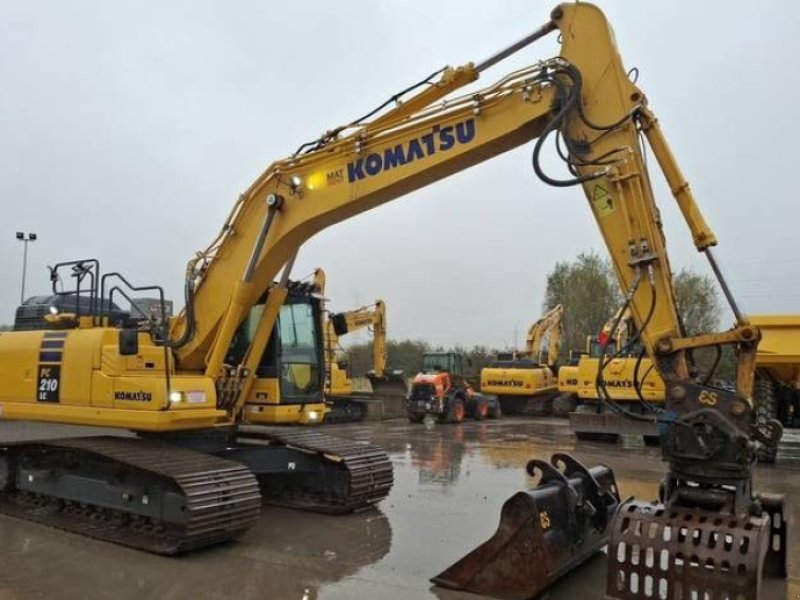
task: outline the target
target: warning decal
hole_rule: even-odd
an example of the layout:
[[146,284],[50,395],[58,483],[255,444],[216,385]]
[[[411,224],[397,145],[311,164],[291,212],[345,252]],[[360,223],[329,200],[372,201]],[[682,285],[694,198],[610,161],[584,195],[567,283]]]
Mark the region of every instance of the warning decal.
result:
[[598,217],[604,217],[611,213],[615,210],[614,200],[607,188],[607,184],[596,183],[592,193],[591,203]]

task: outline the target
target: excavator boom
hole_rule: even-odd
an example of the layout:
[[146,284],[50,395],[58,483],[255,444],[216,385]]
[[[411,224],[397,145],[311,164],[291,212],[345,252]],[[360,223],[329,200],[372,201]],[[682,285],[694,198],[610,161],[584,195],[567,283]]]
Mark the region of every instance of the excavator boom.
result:
[[386,328],[385,303],[379,299],[374,304],[349,311],[332,314],[329,320],[329,325],[333,330],[333,334],[336,338],[366,328],[371,328],[373,335],[373,372],[380,377],[384,376],[387,366]]
[[[527,357],[553,368],[558,359],[560,350],[564,309],[562,305],[557,305],[531,326],[528,332],[526,340],[526,353]],[[547,356],[545,360],[540,360],[542,341],[548,339]]]

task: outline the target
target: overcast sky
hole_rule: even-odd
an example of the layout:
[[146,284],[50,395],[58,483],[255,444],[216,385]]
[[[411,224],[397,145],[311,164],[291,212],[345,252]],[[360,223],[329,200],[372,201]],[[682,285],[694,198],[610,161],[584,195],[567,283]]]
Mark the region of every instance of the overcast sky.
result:
[[[324,131],[363,114],[394,93],[444,65],[481,60],[545,22],[553,4],[535,1],[275,2],[98,2],[0,2],[0,253],[0,322],[11,322],[20,292],[22,249],[15,231],[36,232],[40,239],[30,246],[27,295],[48,291],[47,265],[64,259],[98,257],[104,269],[124,271],[134,282],[162,284],[179,306],[185,261],[214,236],[238,194],[268,165]],[[800,312],[800,203],[794,183],[800,131],[797,72],[800,67],[800,2],[725,2],[616,0],[601,4],[612,24],[627,68],[638,67],[643,88],[721,244],[717,252],[741,303],[748,312]],[[387,303],[391,338],[425,338],[436,343],[508,345],[540,314],[547,272],[557,262],[591,249],[606,253],[581,190],[555,190],[538,181],[531,170],[530,144],[322,232],[301,249],[295,272],[298,277],[324,266],[333,310],[346,310],[382,297]],[[655,169],[673,267],[706,268]],[[512,69],[558,52],[554,36],[485,73],[480,84],[486,86]]]

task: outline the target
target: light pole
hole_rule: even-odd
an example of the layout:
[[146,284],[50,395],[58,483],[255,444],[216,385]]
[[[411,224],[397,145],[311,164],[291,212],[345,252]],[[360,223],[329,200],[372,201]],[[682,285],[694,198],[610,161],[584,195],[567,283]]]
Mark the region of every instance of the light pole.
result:
[[25,298],[26,271],[27,267],[27,253],[28,243],[37,240],[37,233],[28,233],[27,236],[22,232],[17,231],[16,234],[16,239],[24,243],[23,268],[22,276],[21,299],[21,304],[24,302]]

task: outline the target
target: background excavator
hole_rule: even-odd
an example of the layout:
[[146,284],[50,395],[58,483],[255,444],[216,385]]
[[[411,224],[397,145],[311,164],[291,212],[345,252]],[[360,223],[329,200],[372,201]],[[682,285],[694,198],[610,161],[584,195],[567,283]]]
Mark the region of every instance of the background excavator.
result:
[[[609,543],[607,598],[637,600],[660,594],[675,598],[724,594],[757,599],[762,573],[786,574],[784,498],[755,493],[751,480],[757,444],[776,445],[782,431],[779,422],[757,424],[754,413],[755,360],[760,333],[741,313],[721,275],[712,249],[717,243],[677,165],[643,92],[629,79],[604,14],[588,3],[558,5],[540,29],[480,63],[445,69],[398,94],[362,118],[329,131],[273,164],[240,196],[217,237],[187,264],[184,311],[164,327],[144,329],[110,326],[101,307],[119,294],[145,291],[115,273],[101,273],[97,262],[72,262],[94,305],[71,329],[0,334],[0,406],[3,418],[109,426],[136,431],[136,436],[7,444],[0,455],[0,509],[13,514],[157,552],[180,552],[235,537],[257,519],[260,494],[290,505],[347,511],[384,498],[391,484],[391,466],[381,450],[305,431],[287,434],[265,427],[271,396],[251,397],[273,330],[280,337],[283,357],[277,378],[293,387],[321,387],[323,376],[305,377],[311,354],[321,351],[318,317],[307,303],[282,308],[289,294],[291,269],[300,246],[316,232],[534,139],[531,165],[539,179],[552,186],[582,186],[608,251],[641,342],[666,384],[665,410],[643,415],[628,412],[601,390],[602,402],[629,418],[657,421],[667,470],[658,502],[624,501],[607,466],[585,467],[567,455],[556,454],[549,463],[534,458],[527,467],[539,485],[508,500],[497,536],[435,579],[440,584],[513,597],[529,597]],[[664,234],[642,150],[646,139],[700,251],[706,255],[737,320],[732,330],[687,337],[680,324]],[[506,74],[493,85],[458,96],[452,94],[510,55],[552,32],[559,32],[559,56]],[[737,349],[736,392],[715,389],[693,374],[691,350],[725,345]],[[540,164],[545,141],[552,140],[569,173],[565,178],[549,175]],[[247,333],[237,352],[231,352],[235,336]],[[645,559],[663,555],[663,567]]]
[[[562,305],[558,305],[534,323],[528,330],[525,350],[519,353],[515,352],[508,356],[500,356],[487,367],[482,369],[480,375],[480,389],[482,393],[496,396],[504,414],[548,414],[551,410],[551,402],[558,391],[556,371],[560,350],[564,310]],[[543,350],[543,344],[546,340],[548,349]]]
[[635,412],[645,412],[649,404],[663,406],[665,395],[665,383],[655,369],[652,359],[646,356],[640,343],[628,343],[637,338],[630,311],[610,317],[597,336],[587,336],[585,351],[573,356],[569,364],[561,366],[558,371],[558,386],[559,394],[553,402],[558,406],[557,416],[569,417],[571,427],[578,437],[614,436],[625,433],[643,434],[649,441],[651,435],[658,439],[658,424],[631,420],[610,410],[604,412],[604,406],[597,383],[598,374],[602,369],[605,388],[615,402],[624,405],[626,409]]
[[[339,313],[323,312],[323,338],[325,369],[325,397],[328,404],[324,422],[343,422],[360,421],[368,417],[377,420],[403,416],[403,404],[407,392],[403,370],[389,369],[388,361],[385,301],[376,300],[374,304]],[[367,328],[371,330],[373,337],[373,368],[365,374],[371,385],[372,393],[354,391],[353,382],[349,376],[347,362],[342,356],[339,337]],[[315,285],[324,295],[325,275],[321,268],[314,272]]]

